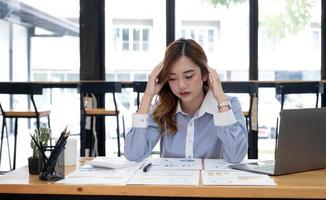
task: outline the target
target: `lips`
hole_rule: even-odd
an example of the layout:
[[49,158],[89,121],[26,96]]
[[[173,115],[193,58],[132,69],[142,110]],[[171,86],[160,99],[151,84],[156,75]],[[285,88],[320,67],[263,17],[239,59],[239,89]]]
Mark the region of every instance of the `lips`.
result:
[[191,94],[191,92],[180,92],[180,94],[179,92],[180,96],[185,97]]

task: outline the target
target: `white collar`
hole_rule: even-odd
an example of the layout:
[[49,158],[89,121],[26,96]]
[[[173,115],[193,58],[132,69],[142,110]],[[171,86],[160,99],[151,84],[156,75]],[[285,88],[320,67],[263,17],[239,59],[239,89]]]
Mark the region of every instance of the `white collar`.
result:
[[[206,113],[213,114],[211,115],[216,115],[218,112],[218,103],[216,99],[214,97],[211,90],[208,90],[204,99],[198,111],[198,117],[202,116],[203,115]],[[182,111],[181,107],[180,100],[178,100],[176,112],[176,114],[180,112],[180,113],[190,115]]]

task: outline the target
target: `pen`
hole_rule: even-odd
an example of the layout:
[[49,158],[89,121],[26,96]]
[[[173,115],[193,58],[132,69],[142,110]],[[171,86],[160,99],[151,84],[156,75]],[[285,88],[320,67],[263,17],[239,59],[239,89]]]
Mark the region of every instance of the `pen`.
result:
[[152,165],[152,163],[148,163],[150,164],[145,165],[143,169],[143,172],[148,172],[149,170]]

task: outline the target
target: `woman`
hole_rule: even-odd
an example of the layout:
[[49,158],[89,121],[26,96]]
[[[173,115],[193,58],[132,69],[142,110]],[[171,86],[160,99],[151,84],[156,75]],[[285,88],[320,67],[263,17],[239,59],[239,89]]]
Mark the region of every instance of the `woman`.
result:
[[[127,159],[135,161],[141,161],[150,155],[152,150],[160,139],[161,157],[180,158],[222,158],[229,162],[237,163],[242,161],[246,154],[248,145],[246,124],[239,101],[234,97],[225,97],[217,71],[207,66],[207,58],[202,48],[194,40],[186,39],[179,39],[170,44],[166,49],[164,61],[158,64],[149,76],[148,82],[138,112],[133,115],[133,124],[131,129],[126,136],[125,145],[125,155]],[[155,95],[157,97],[153,108],[151,108],[151,103]]]

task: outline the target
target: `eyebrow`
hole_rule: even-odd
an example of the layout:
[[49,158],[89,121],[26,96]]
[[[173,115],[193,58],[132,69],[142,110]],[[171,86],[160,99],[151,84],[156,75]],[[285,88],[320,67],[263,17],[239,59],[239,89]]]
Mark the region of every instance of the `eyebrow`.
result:
[[[185,74],[192,72],[195,72],[195,70],[193,69],[185,71],[182,73]],[[175,75],[177,74],[170,72],[172,73],[168,73],[171,75]]]

